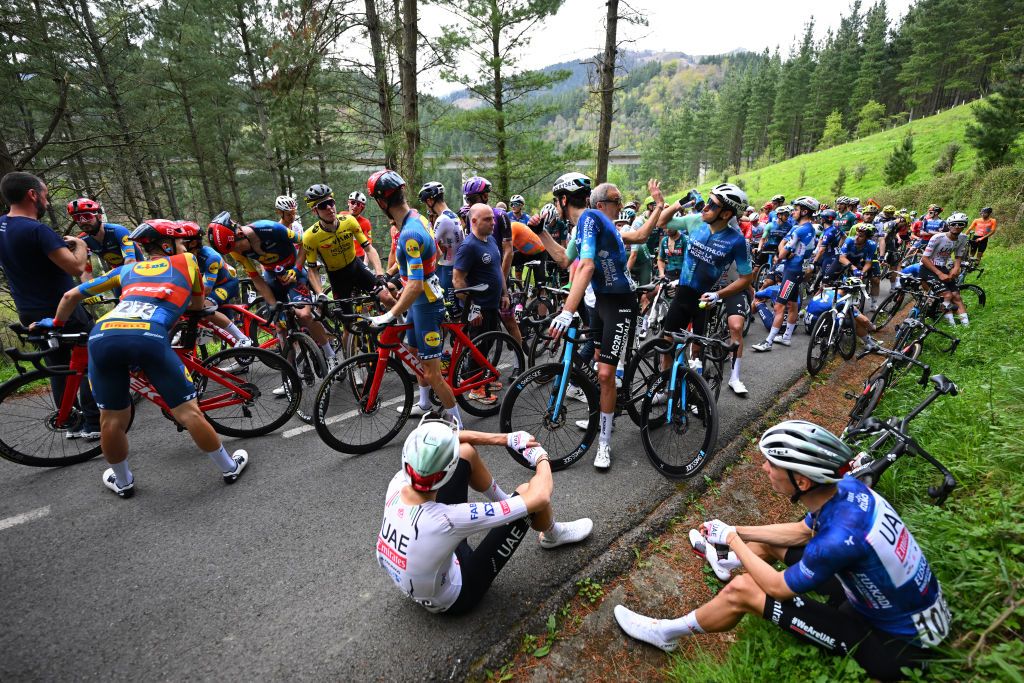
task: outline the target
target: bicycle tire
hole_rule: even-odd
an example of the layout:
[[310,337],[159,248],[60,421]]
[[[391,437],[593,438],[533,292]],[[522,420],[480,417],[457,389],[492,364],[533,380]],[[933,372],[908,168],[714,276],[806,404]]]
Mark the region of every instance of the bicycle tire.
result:
[[[253,437],[269,434],[285,424],[295,414],[301,400],[301,383],[295,370],[280,354],[254,347],[235,347],[214,354],[201,363],[204,368],[215,367],[219,369],[236,364],[245,369],[238,375],[231,375],[248,391],[253,391],[253,398],[246,402],[214,409],[204,408],[205,417],[219,434],[238,437]],[[210,378],[200,375],[195,378],[198,398],[202,409],[204,402],[216,398],[207,392],[231,391],[217,382],[211,382]],[[286,387],[286,401],[281,401],[271,392],[282,385]],[[265,416],[264,420],[257,425],[257,412]]]
[[629,387],[629,395],[622,399],[629,416],[638,427],[641,421],[641,404],[649,384],[656,377],[661,374],[663,358],[669,355],[669,363],[675,342],[658,337],[648,340],[636,350],[627,362],[623,378],[623,387]]
[[[243,331],[255,346],[260,346],[271,338],[271,334],[265,331],[253,317],[245,316],[244,323],[245,327]],[[271,309],[262,297],[257,297],[246,307],[250,312],[262,319],[268,320],[271,328],[274,329],[274,322],[269,320]]]
[[[525,366],[525,358],[521,347],[511,335],[500,331],[490,331],[473,338],[474,345],[483,352],[485,348],[484,356],[499,372],[495,375],[480,368],[470,368],[472,361],[472,354],[468,348],[463,347],[458,357],[451,360],[454,365],[453,379],[460,387],[463,382],[475,382],[482,379],[491,378],[499,381],[504,378],[502,389],[490,391],[498,399],[490,405],[476,402],[466,393],[456,394],[456,400],[461,408],[470,414],[479,417],[488,417],[498,414],[502,400],[514,378]],[[506,372],[502,372],[502,360],[510,352],[511,365]],[[488,373],[480,377],[474,377],[479,373]]]
[[852,311],[845,313],[842,319],[836,318],[842,322],[836,342],[836,349],[840,356],[846,360],[852,359],[856,351],[856,342],[855,325]]
[[[17,464],[35,467],[58,467],[82,463],[101,454],[100,442],[64,438],[68,429],[58,429],[53,424],[57,411],[48,380],[53,374],[42,370],[35,370],[14,377],[0,385],[0,457]],[[72,429],[81,429],[85,416],[76,408],[71,418]],[[135,404],[130,402],[129,430],[135,414]]]
[[832,309],[821,314],[812,329],[807,351],[806,365],[808,372],[812,377],[817,375],[827,364],[833,348],[830,343],[835,319],[835,313]]
[[857,428],[866,418],[871,416],[881,399],[885,389],[886,381],[884,376],[880,375],[869,380],[860,394],[855,401],[854,407],[850,411],[846,431]]
[[984,308],[986,303],[986,294],[983,288],[974,284],[964,284],[959,287],[961,297],[968,312],[976,308]]
[[[893,359],[893,369],[888,384],[890,385],[895,383],[905,375],[911,367],[911,363],[897,359]],[[915,341],[908,345],[900,352],[904,355],[914,360],[918,359],[923,351],[923,344],[919,341]]]
[[[718,410],[707,383],[696,373],[690,369],[681,367],[685,372],[682,382],[678,383],[673,396],[673,419],[667,421],[668,401],[661,405],[654,404],[655,398],[662,392],[667,393],[671,375],[671,368],[662,372],[651,384],[644,396],[641,409],[641,436],[644,449],[652,465],[662,476],[673,480],[688,479],[698,474],[714,455],[718,432]],[[685,445],[680,445],[673,436],[690,437]],[[681,400],[683,387],[687,390],[685,403]]]
[[891,292],[872,314],[871,321],[875,326],[877,331],[883,329],[899,312],[902,309],[905,298],[904,292],[900,291]]
[[[547,451],[553,471],[565,469],[583,457],[590,449],[599,431],[599,390],[595,381],[581,369],[575,366],[570,369],[569,382],[582,389],[586,399],[585,403],[565,396],[558,416],[551,415],[549,404],[554,392],[558,390],[563,369],[562,363],[549,363],[528,369],[515,380],[502,401],[499,416],[499,429],[504,432],[524,430],[534,435]],[[516,462],[529,468],[527,461],[512,449],[507,449]],[[588,419],[587,428],[581,432],[575,423],[577,419]]]
[[[397,359],[389,356],[374,407],[366,411],[366,380],[374,375],[379,361],[378,353],[357,355],[344,361],[328,374],[322,383],[315,402],[314,423],[317,433],[323,442],[333,449],[343,453],[362,454],[374,451],[391,441],[403,428],[410,414],[413,397],[413,383],[407,371]],[[365,437],[368,429],[373,429],[377,425],[381,426]]]
[[564,355],[565,340],[565,336],[561,335],[557,340],[552,339],[548,334],[546,330],[537,330],[530,343],[527,355],[528,367],[534,367],[548,363],[556,362]]
[[295,370],[300,382],[302,395],[295,415],[306,424],[312,424],[314,411],[315,397],[321,383],[327,374],[327,363],[322,351],[310,336],[302,332],[294,332],[288,335],[288,354],[287,359]]

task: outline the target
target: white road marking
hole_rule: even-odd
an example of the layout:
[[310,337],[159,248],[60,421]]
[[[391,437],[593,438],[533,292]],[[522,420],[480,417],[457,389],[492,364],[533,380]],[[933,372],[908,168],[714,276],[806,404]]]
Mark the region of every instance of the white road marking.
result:
[[0,520],[0,531],[31,521],[47,516],[51,510],[50,505]]
[[[287,430],[282,433],[282,438],[290,438],[316,429],[314,425],[303,425],[301,426]],[[340,421],[349,419],[358,415],[359,410],[352,410],[345,413],[327,419],[325,424],[331,424]],[[403,396],[383,402],[378,410],[384,408],[394,405],[404,401],[405,397]]]

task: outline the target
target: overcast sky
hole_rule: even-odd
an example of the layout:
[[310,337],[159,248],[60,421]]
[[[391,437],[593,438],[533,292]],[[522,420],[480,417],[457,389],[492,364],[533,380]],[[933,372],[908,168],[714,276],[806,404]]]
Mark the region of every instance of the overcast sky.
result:
[[[840,16],[849,13],[850,0],[732,0],[721,5],[674,0],[632,0],[629,5],[647,18],[649,25],[645,27],[619,23],[619,38],[636,40],[625,49],[643,50],[680,51],[691,55],[722,54],[741,47],[756,52],[779,45],[784,58],[796,36],[802,34],[804,23],[814,16],[816,37],[821,38],[829,27],[838,28]],[[521,65],[525,68],[538,68],[561,62],[584,59],[603,49],[605,4],[602,0],[566,0],[561,11],[532,32],[532,41],[521,53]],[[452,20],[452,14],[434,5],[421,5],[419,11],[420,30],[430,35],[432,27]],[[423,87],[439,95],[459,89],[457,85],[439,81],[437,75],[423,74]],[[912,0],[888,0],[887,7],[891,25],[906,13]],[[864,9],[873,5],[872,0],[863,0]],[[626,1],[620,0],[620,13]]]

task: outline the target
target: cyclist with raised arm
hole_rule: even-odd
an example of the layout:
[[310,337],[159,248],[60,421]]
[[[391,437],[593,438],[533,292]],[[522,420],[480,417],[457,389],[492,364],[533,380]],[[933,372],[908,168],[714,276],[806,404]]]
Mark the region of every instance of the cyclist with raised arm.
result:
[[[752,345],[753,350],[759,352],[771,351],[776,340],[782,345],[788,347],[792,344],[792,336],[797,326],[798,316],[799,285],[803,278],[803,263],[810,256],[815,237],[812,216],[818,212],[820,204],[814,197],[803,196],[793,202],[793,214],[796,224],[780,244],[777,256],[782,266],[782,278],[778,296],[776,301],[774,321],[767,337],[763,343]],[[783,336],[779,338],[783,317],[788,305],[788,314],[786,330]]]
[[140,225],[131,234],[132,240],[144,249],[147,260],[121,266],[100,277],[66,291],[53,318],[40,320],[34,327],[59,331],[82,299],[121,287],[121,303],[98,321],[88,337],[89,381],[100,412],[100,441],[104,457],[110,466],[103,474],[102,480],[105,486],[123,499],[134,495],[135,480],[127,464],[129,446],[126,432],[131,420],[130,371],[140,369],[167,404],[175,421],[186,429],[196,444],[220,468],[225,484],[234,484],[249,463],[249,455],[242,449],[229,456],[218,436],[199,408],[196,389],[181,360],[171,347],[169,335],[173,325],[186,309],[199,310],[204,307],[202,275],[194,256],[184,251],[181,241],[190,232],[176,221],[154,219]]
[[[575,246],[580,256],[569,293],[560,312],[551,323],[549,334],[556,339],[568,329],[584,298],[588,285],[592,286],[595,297],[594,315],[589,325],[598,355],[597,372],[600,389],[600,436],[593,466],[607,470],[611,465],[610,443],[617,397],[616,368],[633,332],[638,312],[633,280],[629,277],[625,244],[645,243],[656,224],[665,203],[657,180],[648,181],[648,189],[656,204],[645,225],[639,230],[621,234],[613,224],[623,202],[621,191],[614,184],[604,183],[591,190],[591,179],[580,173],[567,173],[558,178],[552,189],[556,210],[560,216],[576,226]],[[545,231],[540,233],[546,249],[562,268],[569,266],[567,253]]]
[[967,224],[967,214],[958,212],[951,215],[948,221],[948,231],[934,234],[925,247],[921,260],[921,272],[929,282],[935,285],[937,293],[942,293],[946,309],[944,315],[947,322],[951,325],[956,325],[953,315],[953,308],[957,312],[961,325],[969,326],[969,319],[957,282],[962,260],[967,253],[968,239],[963,232]]
[[[678,638],[695,634],[731,631],[747,613],[760,616],[783,630],[836,656],[851,656],[871,678],[890,680],[902,678],[901,668],[922,669],[933,652],[949,635],[951,616],[936,576],[909,529],[889,501],[847,473],[854,454],[845,443],[820,426],[792,419],[772,427],[762,435],[759,446],[766,459],[762,466],[774,491],[809,510],[804,521],[761,526],[731,526],[717,519],[703,524],[701,531],[708,545],[728,546],[748,572],[735,577],[709,602],[678,619],[651,619],[619,605],[615,607],[615,618],[626,634],[667,651],[676,650]],[[777,571],[772,564],[782,561],[788,568]],[[812,591],[826,598],[824,602],[807,595]]]
[[297,217],[297,204],[295,198],[289,195],[280,195],[275,200],[275,210],[278,215],[278,222],[295,232],[300,241],[303,234],[303,227],[300,220]]
[[[101,205],[93,199],[79,198],[68,203],[67,210],[72,219],[82,232],[79,236],[86,244],[91,254],[98,256],[107,270],[142,260],[142,252],[131,239],[129,230],[123,226],[102,221],[103,211]],[[81,278],[84,283],[93,277],[91,262],[86,260],[86,269]]]
[[406,183],[399,174],[390,170],[382,170],[371,175],[367,183],[368,192],[383,212],[394,220],[400,231],[397,240],[396,259],[404,287],[399,298],[387,312],[371,319],[371,325],[378,326],[389,324],[403,314],[407,314],[407,320],[412,326],[407,335],[407,344],[418,356],[423,368],[423,377],[419,379],[419,401],[412,409],[412,416],[426,415],[430,410],[430,388],[434,391],[448,415],[461,427],[462,418],[453,393],[441,374],[441,358],[444,348],[441,327],[445,317],[444,292],[436,271],[437,246],[427,220],[409,206],[405,193]]
[[[539,545],[545,550],[582,541],[590,535],[594,523],[588,518],[559,523],[555,521],[551,500],[554,485],[547,453],[528,432],[497,434],[462,430],[448,421],[424,419],[405,441],[402,452],[402,469],[392,478],[387,489],[383,519],[376,542],[376,559],[401,591],[429,612],[456,615],[467,613],[479,603],[531,528],[539,532]],[[530,481],[519,486],[511,496],[503,491],[494,479],[477,449],[483,446],[515,448],[537,470]],[[466,539],[482,530],[488,533],[473,549]],[[481,494],[488,502],[468,502],[469,488]]]

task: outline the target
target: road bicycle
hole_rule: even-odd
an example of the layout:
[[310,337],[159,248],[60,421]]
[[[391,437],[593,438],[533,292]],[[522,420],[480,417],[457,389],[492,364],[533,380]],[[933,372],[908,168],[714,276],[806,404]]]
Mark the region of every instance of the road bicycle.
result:
[[899,351],[886,348],[876,343],[870,344],[857,356],[859,360],[870,354],[882,355],[886,360],[869,375],[860,394],[855,395],[848,392],[843,395],[854,402],[844,434],[858,427],[866,418],[870,417],[884,395],[885,389],[900,378],[913,365],[922,369],[921,386],[927,386],[931,371],[930,366],[920,362],[918,359],[923,349],[920,343],[916,342]]
[[838,352],[840,356],[847,360],[852,358],[856,350],[856,339],[855,316],[857,311],[868,298],[866,286],[861,278],[848,276],[843,278],[837,286],[824,288],[825,293],[832,292],[832,307],[820,315],[811,330],[811,339],[807,349],[806,367],[811,376],[817,375],[825,366],[833,354]]
[[[17,463],[32,466],[62,466],[83,462],[100,454],[101,449],[97,441],[65,438],[68,432],[81,431],[85,418],[78,396],[80,386],[86,379],[88,363],[88,333],[40,333],[19,325],[10,325],[11,329],[27,344],[51,347],[33,353],[17,348],[4,349],[17,365],[18,375],[0,385],[0,456]],[[278,354],[252,347],[226,349],[203,360],[194,354],[194,343],[186,338],[183,344],[174,348],[196,387],[199,406],[215,430],[224,436],[253,437],[271,433],[289,420],[297,409],[301,398],[301,386],[295,370]],[[130,374],[129,389],[157,405],[168,419],[175,422],[166,403],[141,371],[135,370]],[[55,349],[63,346],[72,348],[69,365],[47,365],[43,362]],[[186,334],[194,338],[198,321],[204,312],[185,312],[189,325]],[[62,399],[58,402],[50,379],[63,379]],[[271,391],[281,386],[288,387],[287,400],[276,400]],[[223,369],[236,364],[244,365],[245,373],[233,374]],[[27,371],[20,363],[30,363],[36,369]],[[134,418],[135,406],[131,403],[132,416],[128,426]]]
[[[408,323],[394,323],[378,328],[369,326],[368,320],[356,314],[338,314],[354,328],[364,328],[379,335],[376,352],[356,355],[345,360],[329,373],[322,383],[315,399],[314,422],[318,435],[330,447],[341,452],[359,454],[376,450],[391,440],[400,432],[410,415],[414,393],[412,377],[423,378],[423,363],[403,344],[405,333],[413,327]],[[451,338],[451,362],[441,376],[451,389],[459,406],[470,415],[485,417],[498,413],[501,395],[511,381],[514,369],[524,367],[524,354],[518,343],[504,331],[489,331],[470,338],[467,324],[459,322],[443,322],[436,341],[439,348],[442,344],[442,333]],[[471,398],[470,392],[484,391],[497,398],[493,403],[480,403]],[[478,285],[453,292],[480,292],[487,285]]]

